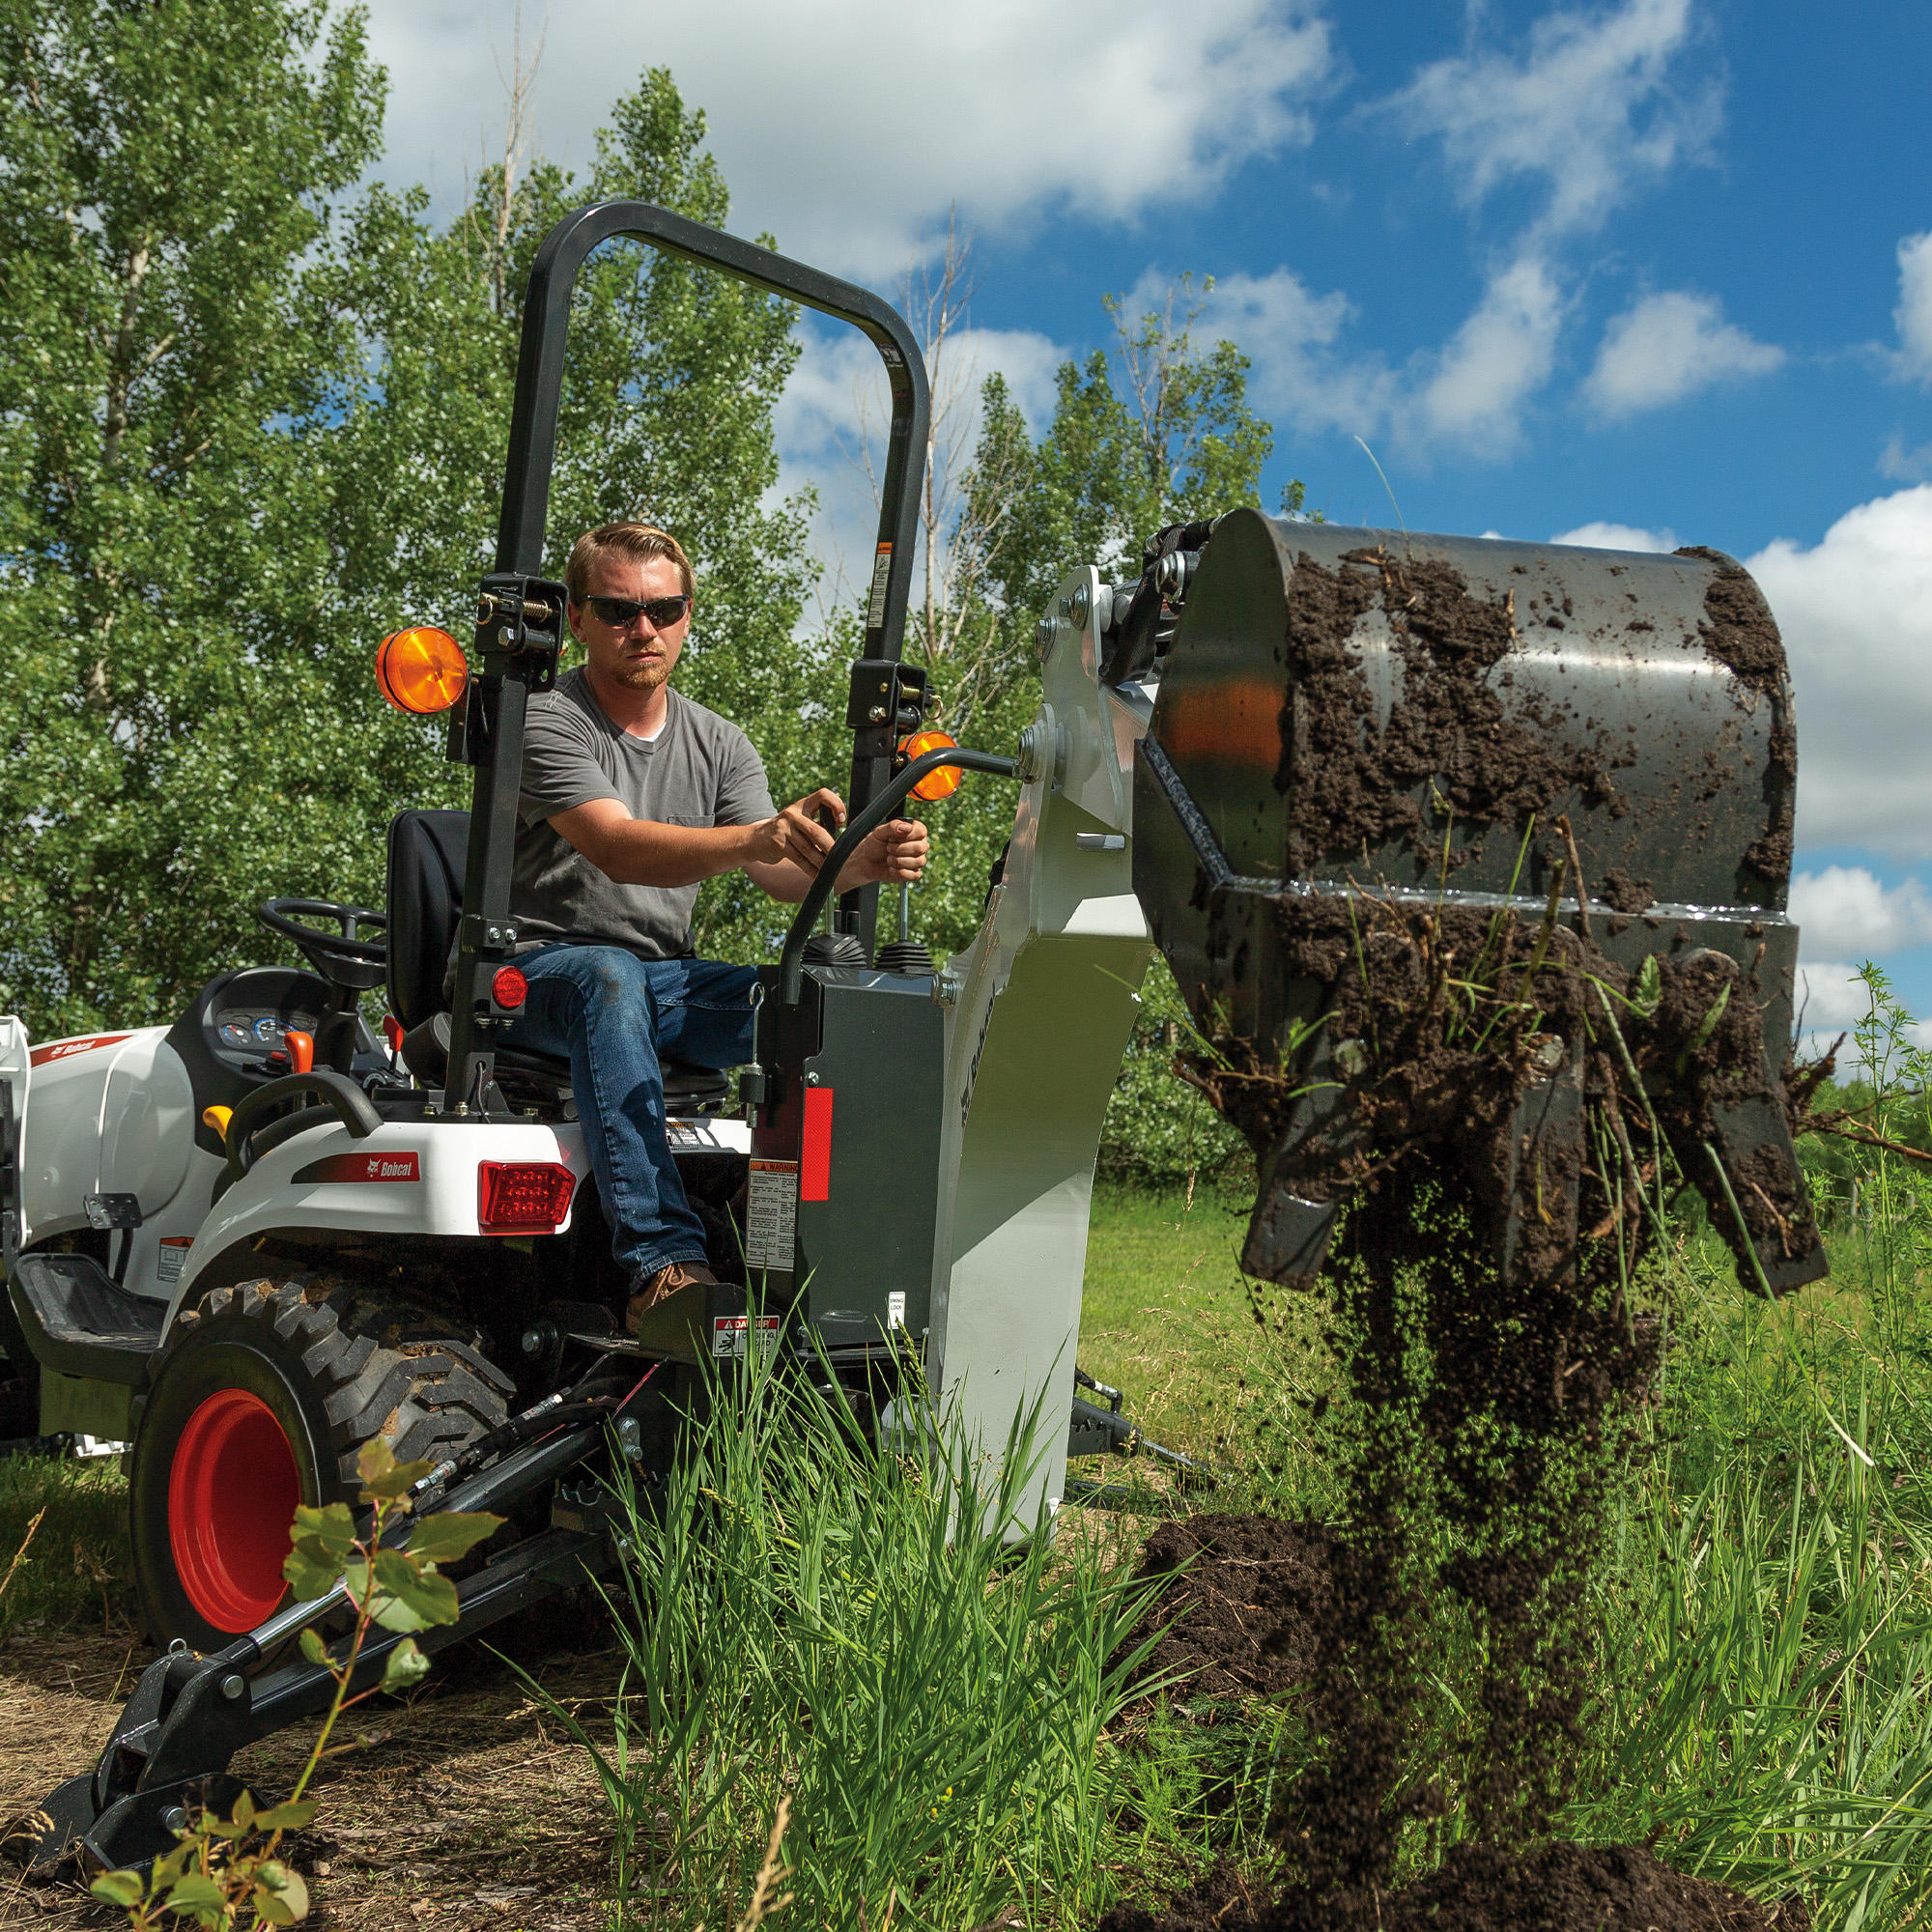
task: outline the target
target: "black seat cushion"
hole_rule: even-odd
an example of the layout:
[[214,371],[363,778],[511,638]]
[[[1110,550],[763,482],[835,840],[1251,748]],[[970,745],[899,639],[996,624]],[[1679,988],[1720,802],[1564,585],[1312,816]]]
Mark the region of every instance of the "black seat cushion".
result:
[[[388,836],[387,927],[387,985],[391,1009],[405,1029],[404,1059],[420,1081],[440,1085],[446,1071],[448,1032],[443,981],[460,917],[469,814],[461,810],[403,810],[392,819]],[[722,1071],[666,1059],[662,1064],[667,1107],[671,1111],[711,1111],[728,1102],[729,1081]],[[496,1047],[498,1067],[568,1088],[568,1062],[526,1047]]]

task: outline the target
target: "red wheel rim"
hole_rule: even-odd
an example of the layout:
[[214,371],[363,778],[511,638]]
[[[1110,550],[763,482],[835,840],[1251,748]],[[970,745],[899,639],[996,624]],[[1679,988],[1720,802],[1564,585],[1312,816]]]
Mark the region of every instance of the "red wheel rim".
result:
[[228,1388],[210,1396],[191,1414],[177,1446],[170,1473],[168,1511],[170,1542],[176,1570],[192,1608],[216,1630],[238,1634],[254,1629],[275,1609],[286,1591],[281,1568],[288,1554],[294,1511],[302,1498],[296,1457],[281,1423],[265,1402],[245,1391]]

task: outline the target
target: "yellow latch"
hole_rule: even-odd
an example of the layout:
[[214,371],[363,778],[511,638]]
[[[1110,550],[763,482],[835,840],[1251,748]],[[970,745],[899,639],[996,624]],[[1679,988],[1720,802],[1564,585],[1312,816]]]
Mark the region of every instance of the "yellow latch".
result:
[[222,1105],[211,1105],[204,1110],[201,1118],[204,1124],[213,1130],[225,1143],[227,1132],[233,1110]]

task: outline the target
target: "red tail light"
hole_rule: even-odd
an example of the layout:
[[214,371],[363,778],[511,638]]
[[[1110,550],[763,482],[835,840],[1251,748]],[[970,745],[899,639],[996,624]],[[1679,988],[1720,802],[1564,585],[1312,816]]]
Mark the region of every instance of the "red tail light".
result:
[[576,1180],[569,1167],[554,1163],[507,1163],[484,1161],[478,1164],[478,1219],[481,1232],[489,1234],[553,1233],[566,1218]]
[[504,966],[497,970],[492,980],[492,996],[497,1006],[506,1009],[518,1009],[524,1004],[527,994],[526,977],[515,966]]

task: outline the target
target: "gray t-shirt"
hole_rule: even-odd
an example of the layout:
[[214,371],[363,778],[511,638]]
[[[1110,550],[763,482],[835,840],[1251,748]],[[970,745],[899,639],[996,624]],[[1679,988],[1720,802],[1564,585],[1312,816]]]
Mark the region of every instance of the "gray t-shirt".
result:
[[526,718],[511,908],[523,941],[615,942],[645,957],[676,957],[692,951],[691,920],[698,886],[668,888],[617,884],[550,827],[548,817],[598,799],[614,799],[636,819],[684,826],[743,825],[772,817],[775,810],[762,763],[744,731],[705,707],[671,691],[667,721],[654,740],[627,734],[600,708],[581,667],[560,675],[551,693],[531,696]]

